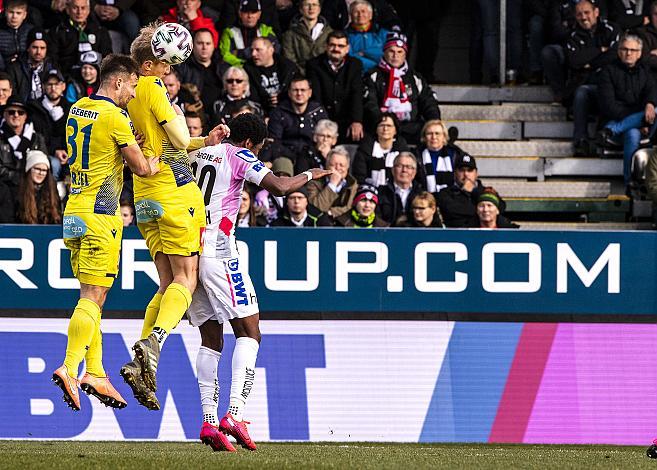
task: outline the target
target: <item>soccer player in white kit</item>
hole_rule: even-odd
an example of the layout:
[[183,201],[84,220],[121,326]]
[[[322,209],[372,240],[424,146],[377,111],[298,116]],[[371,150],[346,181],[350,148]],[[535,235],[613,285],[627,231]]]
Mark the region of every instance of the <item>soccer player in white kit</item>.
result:
[[[292,177],[276,177],[257,157],[267,135],[267,129],[263,120],[253,114],[241,114],[230,121],[230,142],[203,148],[190,154],[197,182],[204,196],[207,226],[204,236],[204,247],[199,266],[199,282],[188,312],[190,323],[200,329],[202,341],[196,363],[203,415],[203,423],[199,439],[216,450],[236,451],[225,434],[233,436],[242,447],[253,451],[257,447],[250,437],[243,416],[245,406],[255,381],[255,365],[261,337],[259,327],[259,309],[254,287],[238,252],[234,232],[244,181],[250,181],[276,195],[283,195],[299,189],[312,179],[319,179],[332,174],[329,170],[313,169]],[[232,377],[229,407],[225,416],[218,423],[217,411],[219,391],[217,371],[223,345],[223,324],[226,320],[230,322],[236,338],[232,362]]]

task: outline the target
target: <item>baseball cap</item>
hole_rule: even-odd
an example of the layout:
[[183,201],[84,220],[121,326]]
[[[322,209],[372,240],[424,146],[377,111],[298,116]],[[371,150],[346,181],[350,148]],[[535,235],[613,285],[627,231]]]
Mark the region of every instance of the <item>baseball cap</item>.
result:
[[256,12],[261,11],[261,7],[260,2],[259,0],[242,0],[240,1],[239,10],[241,12]]
[[457,168],[466,167],[472,169],[477,169],[475,158],[468,154],[462,154],[456,156],[454,163],[454,167]]

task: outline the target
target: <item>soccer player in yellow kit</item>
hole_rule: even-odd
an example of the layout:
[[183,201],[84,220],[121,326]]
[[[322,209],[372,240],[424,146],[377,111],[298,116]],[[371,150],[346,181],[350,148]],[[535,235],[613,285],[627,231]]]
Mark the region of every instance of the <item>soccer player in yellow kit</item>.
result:
[[[63,236],[65,244],[71,251],[71,263],[74,274],[80,282],[80,299],[72,315],[68,329],[68,341],[64,363],[53,373],[53,381],[62,389],[66,403],[77,412],[80,408],[78,386],[87,393],[95,396],[108,407],[123,408],[127,403],[110,383],[102,364],[102,341],[100,327],[101,311],[107,294],[117,274],[122,236],[122,221],[119,211],[119,198],[123,183],[123,159],[136,175],[144,177],[159,172],[157,159],[147,160],[136,142],[131,121],[123,107],[134,97],[138,76],[138,66],[130,57],[121,55],[108,55],[101,64],[101,82],[97,93],[79,100],[71,107],[67,122],[67,147],[71,172],[71,193],[65,210],[63,222]],[[84,358],[86,362],[86,372],[81,381],[77,381],[79,365]]]
[[121,368],[121,374],[139,402],[150,409],[160,409],[157,399],[152,392],[156,392],[156,372],[160,351],[169,333],[179,322],[190,305],[198,277],[198,258],[202,249],[202,237],[205,226],[204,199],[194,179],[187,152],[215,141],[204,137],[190,138],[182,110],[171,104],[162,78],[171,71],[169,65],[156,59],[151,48],[151,37],[159,24],[152,24],[142,28],[139,35],[131,44],[131,54],[140,67],[140,76],[136,90],[136,96],[128,105],[128,110],[138,132],[144,135],[145,142],[142,146],[145,156],[160,158],[160,173],[152,178],[135,178],[134,187],[137,222],[157,269],[160,283],[159,288],[146,308],[141,338],[133,347],[135,358]]

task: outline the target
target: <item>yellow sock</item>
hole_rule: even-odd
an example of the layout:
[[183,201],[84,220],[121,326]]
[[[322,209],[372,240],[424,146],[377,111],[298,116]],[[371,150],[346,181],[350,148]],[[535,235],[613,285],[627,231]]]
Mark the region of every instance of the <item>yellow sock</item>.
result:
[[156,292],[146,308],[142,331],[141,334],[141,339],[145,339],[151,333],[156,321],[159,312],[163,294]]
[[67,368],[70,376],[77,378],[79,365],[88,350],[97,327],[97,320],[100,316],[100,309],[98,305],[89,299],[81,298],[78,302],[69,323],[68,330],[68,340],[64,364]]
[[158,315],[155,323],[153,327],[162,329],[168,333],[179,323],[192,301],[192,296],[189,290],[180,284],[176,283],[171,283],[167,288],[162,298]]
[[99,319],[90,345],[85,357],[87,373],[95,377],[107,377],[102,362],[102,333],[100,327],[100,319]]

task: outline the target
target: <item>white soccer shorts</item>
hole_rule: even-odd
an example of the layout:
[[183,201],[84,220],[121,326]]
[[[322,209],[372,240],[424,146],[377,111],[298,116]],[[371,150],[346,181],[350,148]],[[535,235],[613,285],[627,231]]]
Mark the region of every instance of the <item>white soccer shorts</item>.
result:
[[259,313],[257,297],[250,277],[243,267],[239,258],[214,258],[201,256],[199,264],[199,283],[193,295],[193,299],[187,314],[191,325],[197,327],[209,320],[213,319],[223,323],[235,318],[243,318]]

